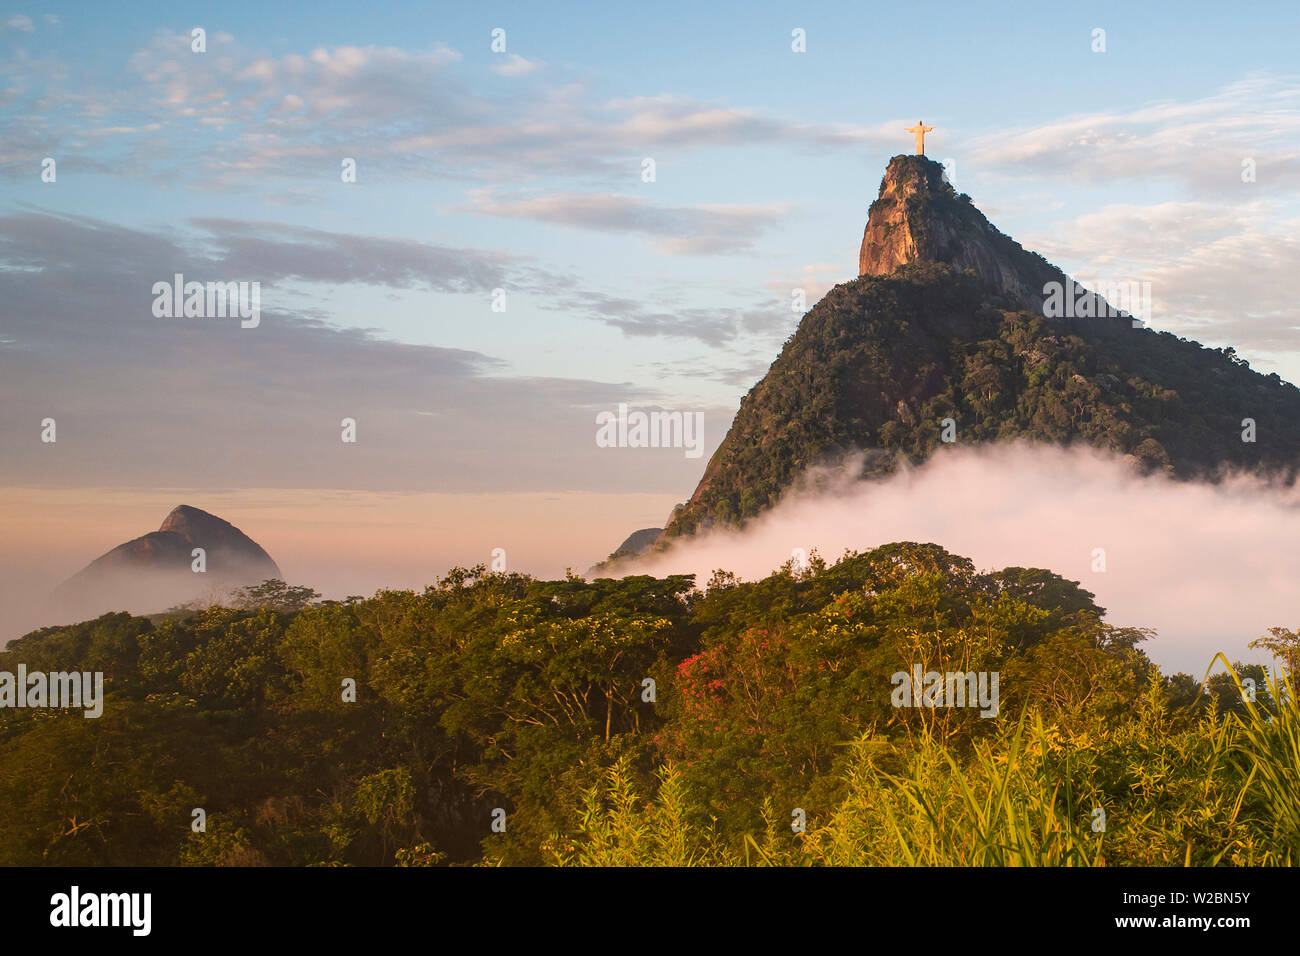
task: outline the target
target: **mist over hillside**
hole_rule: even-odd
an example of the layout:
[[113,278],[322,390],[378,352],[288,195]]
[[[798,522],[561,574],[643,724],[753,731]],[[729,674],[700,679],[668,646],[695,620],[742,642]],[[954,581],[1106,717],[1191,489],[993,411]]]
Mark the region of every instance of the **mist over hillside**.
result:
[[[1295,616],[1296,581],[1300,579],[1300,494],[1296,488],[1249,474],[1226,475],[1218,484],[1181,481],[1090,447],[1063,448],[1021,443],[944,447],[920,466],[906,466],[880,481],[861,482],[861,456],[832,467],[810,468],[778,503],[739,529],[723,528],[672,540],[666,550],[615,564],[604,574],[694,574],[702,583],[718,568],[755,581],[802,553],[805,558],[815,549],[824,559],[897,540],[932,541],[971,558],[981,568],[1017,565],[1049,567],[1084,584],[1113,616],[1130,624],[1154,628],[1158,635],[1145,650],[1158,663],[1195,672],[1217,651],[1264,662],[1245,646],[1268,627]],[[1104,552],[1104,571],[1097,571],[1099,548]]]

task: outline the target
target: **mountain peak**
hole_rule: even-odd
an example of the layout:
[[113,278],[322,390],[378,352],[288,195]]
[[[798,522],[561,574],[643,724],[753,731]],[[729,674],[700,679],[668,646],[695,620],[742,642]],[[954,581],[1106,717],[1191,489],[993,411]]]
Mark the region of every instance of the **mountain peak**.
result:
[[190,540],[204,536],[203,531],[217,530],[219,534],[228,529],[233,529],[229,522],[207,512],[189,505],[182,504],[173,509],[166,517],[158,529],[161,532],[173,531],[181,534]]
[[202,547],[209,551],[224,552],[232,559],[240,563],[249,562],[263,566],[266,570],[275,569],[274,578],[279,576],[278,569],[265,551],[251,539],[231,523],[217,516],[195,507],[182,504],[173,509],[166,517],[156,533],[172,533],[180,536],[188,545]]
[[[92,616],[108,610],[126,609],[138,612],[152,612],[199,597],[282,577],[281,571],[264,549],[230,522],[193,506],[179,505],[168,514],[158,529],[113,548],[61,584],[51,597],[51,611],[71,620]],[[205,552],[202,573],[194,565],[196,547]]]
[[[1291,483],[1300,475],[1300,388],[1253,371],[1224,352],[1143,327],[995,228],[968,198],[952,189],[940,164],[916,154],[892,158],[870,210],[860,253],[860,276],[832,288],[803,318],[764,377],[749,391],[689,501],[675,510],[656,545],[715,526],[738,526],[772,506],[816,466],[850,461],[860,478],[885,479],[903,465],[921,465],[946,441],[941,429],[951,426],[963,444],[1020,441],[1061,446],[1084,442],[1126,459],[1141,470],[1212,481],[1237,470]],[[1046,284],[1057,283],[1083,308],[1065,316],[1045,307]],[[1242,408],[1260,423],[1272,422],[1267,445],[1241,441]]]
[[890,160],[881,183],[878,198],[870,206],[859,256],[859,276],[887,276],[905,264],[916,262],[943,263],[975,274],[982,282],[1021,307],[1036,311],[1042,307],[1044,283],[1056,281],[1065,285],[1069,281],[1061,271],[996,229],[964,194],[958,194],[948,180],[943,165],[921,155],[897,155]]

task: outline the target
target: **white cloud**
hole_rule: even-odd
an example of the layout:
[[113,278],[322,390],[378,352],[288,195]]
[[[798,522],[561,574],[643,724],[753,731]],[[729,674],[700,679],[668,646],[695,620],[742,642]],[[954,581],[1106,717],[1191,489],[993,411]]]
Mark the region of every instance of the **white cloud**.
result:
[[735,253],[748,249],[759,235],[788,210],[784,204],[763,204],[705,205],[674,207],[656,205],[632,195],[567,193],[499,200],[491,189],[472,192],[472,201],[458,208],[483,215],[523,219],[597,231],[631,233],[652,238],[660,250],[673,255],[700,255]]
[[516,54],[511,53],[506,55],[506,62],[492,66],[492,70],[499,75],[509,77],[529,75],[544,66],[541,61],[531,61]]
[[1043,125],[986,135],[972,140],[964,158],[971,163],[1106,184],[1125,178],[1167,178],[1208,197],[1240,184],[1242,161],[1251,157],[1258,165],[1258,184],[1295,189],[1300,186],[1300,80],[1255,74],[1201,99],[1154,103],[1126,110],[1110,110],[1072,116]]
[[[66,105],[82,116],[95,115],[99,127],[143,126],[154,121],[182,133],[192,124],[226,128],[227,136],[218,153],[197,142],[163,151],[139,143],[136,161],[121,168],[157,165],[163,155],[183,176],[208,188],[247,187],[253,176],[302,178],[336,157],[342,137],[397,175],[472,177],[495,182],[526,182],[549,176],[579,177],[608,184],[635,175],[641,159],[658,151],[766,146],[803,149],[840,149],[897,140],[891,124],[871,128],[810,124],[735,106],[667,95],[599,101],[585,84],[556,75],[541,62],[511,55],[496,65],[497,72],[520,79],[507,94],[473,85],[479,76],[454,69],[462,55],[441,43],[419,51],[373,46],[316,47],[308,52],[274,56],[239,45],[228,33],[209,33],[207,56],[193,56],[188,33],[162,33],[128,59],[127,67],[139,80],[112,90],[77,89],[45,94],[39,108],[28,98],[27,111],[57,117],[53,106]],[[83,130],[69,126],[45,131],[44,143],[78,136]],[[33,81],[49,74],[48,65],[23,64]],[[10,124],[0,135],[5,142],[24,132]],[[105,114],[123,113],[114,123]]]
[[1300,257],[1300,219],[1288,218],[1281,203],[1259,199],[1230,205],[1198,201],[1170,202],[1149,205],[1115,204],[1054,227],[1048,235],[1025,237],[1029,245],[1056,261],[1068,260],[1089,264],[1091,274],[1075,276],[1087,284],[1090,279],[1149,282],[1153,301],[1152,326],[1213,343],[1231,343],[1241,352],[1296,353],[1300,342],[1300,315],[1297,311],[1296,275]]

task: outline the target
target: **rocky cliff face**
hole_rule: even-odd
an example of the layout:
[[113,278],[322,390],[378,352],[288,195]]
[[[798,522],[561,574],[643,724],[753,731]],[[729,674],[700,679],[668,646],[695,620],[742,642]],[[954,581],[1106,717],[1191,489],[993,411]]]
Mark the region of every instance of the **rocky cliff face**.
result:
[[[60,585],[46,604],[53,620],[80,620],[118,609],[142,613],[159,611],[191,600],[218,597],[234,589],[282,576],[279,568],[263,548],[229,522],[195,507],[180,505],[167,515],[159,529],[115,547]],[[193,549],[203,548],[206,570],[200,573],[193,570]]]
[[870,206],[859,256],[859,276],[887,276],[906,263],[927,262],[948,264],[960,272],[971,271],[985,286],[994,289],[1022,308],[1038,311],[1043,301],[1043,285],[1048,282],[1068,282],[1064,274],[1037,254],[1029,252],[994,227],[964,194],[958,195],[945,178],[942,165],[923,156],[899,155],[891,159],[882,181],[878,198]]

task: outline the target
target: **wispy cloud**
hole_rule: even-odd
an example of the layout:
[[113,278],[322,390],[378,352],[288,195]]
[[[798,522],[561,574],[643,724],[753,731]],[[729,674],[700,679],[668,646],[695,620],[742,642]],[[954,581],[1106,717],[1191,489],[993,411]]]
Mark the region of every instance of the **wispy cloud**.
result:
[[[521,81],[506,91],[493,89],[480,67],[465,64],[460,53],[440,42],[418,51],[379,46],[338,46],[273,56],[247,48],[227,33],[209,34],[207,54],[192,54],[188,33],[161,33],[126,61],[135,83],[109,90],[49,80],[53,75],[70,76],[62,65],[16,64],[9,70],[21,90],[17,105],[47,116],[40,143],[76,152],[80,138],[93,128],[137,132],[135,151],[119,172],[167,168],[188,182],[233,189],[280,178],[336,175],[340,156],[363,156],[367,165],[403,175],[527,182],[551,175],[611,182],[638,176],[640,159],[654,151],[771,146],[800,149],[838,149],[897,140],[897,129],[811,124],[751,109],[666,95],[602,100],[586,85],[543,68],[544,63],[512,54],[487,69]],[[176,132],[221,131],[222,150],[213,152],[202,138],[187,145],[177,144]],[[0,125],[4,140],[24,134],[21,122]],[[0,164],[30,161],[32,151],[13,151]]]
[[562,193],[500,200],[492,189],[472,193],[471,200],[458,209],[483,215],[530,220],[596,231],[635,234],[653,239],[660,250],[673,255],[706,255],[742,252],[749,249],[761,232],[789,211],[787,204],[668,206],[655,204],[641,197],[631,195]]
[[1267,353],[1293,352],[1300,337],[1300,315],[1296,308],[1295,276],[1300,257],[1300,219],[1288,217],[1280,203],[1258,200],[1227,205],[1200,201],[1111,205],[1058,226],[1051,233],[1028,238],[1052,256],[1089,264],[1090,274],[1078,276],[1086,283],[1089,277],[1151,283],[1152,325],[1180,334],[1233,345],[1240,350]]
[[[60,486],[93,477],[101,485],[190,484],[200,474],[213,485],[464,491],[619,488],[662,492],[690,485],[697,468],[679,454],[654,460],[596,447],[594,411],[624,402],[662,402],[656,390],[621,382],[511,374],[508,365],[482,352],[394,342],[330,312],[302,308],[291,288],[295,282],[382,283],[396,288],[435,287],[457,292],[513,276],[522,265],[514,260],[382,239],[205,220],[201,236],[181,239],[81,218],[27,212],[0,217],[0,265],[7,301],[0,327],[0,405],[8,411],[0,423],[0,483]],[[262,281],[262,323],[256,330],[215,319],[157,319],[151,315],[152,284],[178,271],[191,280]],[[32,426],[48,416],[58,421],[58,444],[45,446]],[[360,435],[355,447],[340,442],[340,420],[355,417]]]
[[971,140],[965,157],[970,163],[1103,184],[1129,179],[1162,178],[1178,182],[1202,197],[1215,197],[1240,186],[1243,160],[1255,160],[1258,189],[1300,188],[1300,80],[1256,75],[1232,84],[1210,96],[1072,116],[1035,127],[1001,132]]
[[499,75],[509,77],[524,76],[541,69],[543,65],[541,61],[529,60],[516,54],[507,53],[505,62],[493,66],[492,70]]

